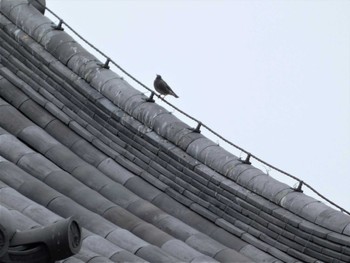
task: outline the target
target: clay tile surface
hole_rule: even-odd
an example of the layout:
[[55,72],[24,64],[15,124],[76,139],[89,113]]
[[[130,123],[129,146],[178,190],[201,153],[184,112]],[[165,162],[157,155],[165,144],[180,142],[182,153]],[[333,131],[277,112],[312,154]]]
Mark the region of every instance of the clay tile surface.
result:
[[84,229],[81,252],[60,262],[292,262],[350,262],[350,217],[272,178],[251,165],[243,163],[235,156],[200,134],[191,132],[189,126],[155,103],[146,102],[144,95],[111,70],[101,67],[101,62],[82,47],[80,39],[52,27],[53,23],[44,15],[41,5],[33,5],[24,0],[0,0],[0,206],[9,209],[17,230],[24,230],[50,224],[62,218],[74,217]]

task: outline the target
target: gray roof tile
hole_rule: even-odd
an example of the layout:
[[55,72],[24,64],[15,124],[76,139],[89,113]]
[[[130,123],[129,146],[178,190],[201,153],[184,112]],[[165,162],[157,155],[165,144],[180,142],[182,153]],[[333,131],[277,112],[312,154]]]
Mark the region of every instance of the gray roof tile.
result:
[[316,223],[334,231],[337,233],[343,233],[345,227],[349,225],[350,221],[350,217],[346,215],[333,210],[329,208],[330,209],[325,210],[319,214],[319,215],[316,219]]
[[[197,133],[192,133],[198,137],[198,138],[188,145],[186,149],[186,152],[195,158],[198,158],[203,151],[204,150],[209,147],[212,146],[216,146],[217,144]],[[203,161],[202,159],[201,161]]]
[[[215,257],[216,254],[225,248],[224,246],[217,242],[211,241],[213,242],[205,242],[207,241],[207,237],[201,233],[196,233],[198,234],[191,235],[186,241],[186,243],[192,245],[190,246],[205,254],[207,254],[212,257]],[[202,245],[205,244],[205,246]]]
[[191,130],[189,130],[190,132],[182,134],[181,133],[181,137],[177,140],[177,145],[181,148],[185,150],[187,152],[189,145],[191,145],[194,141],[205,137],[199,133],[191,132]]
[[160,249],[154,246],[148,245],[149,246],[144,246],[140,248],[140,249],[136,251],[136,255],[147,260],[151,262],[174,262],[174,263],[179,261],[179,259],[171,256],[167,254]]
[[0,88],[2,91],[3,97],[11,104],[15,107],[17,108],[23,105],[27,100],[28,102],[29,97],[24,94],[23,93],[18,91],[18,89],[6,79],[0,75]]
[[0,3],[0,7],[3,13],[10,15],[13,10],[17,7],[27,4],[27,1],[25,0],[20,0],[18,1],[3,1]]
[[[84,230],[83,250],[66,262],[143,261],[213,261],[213,257],[220,261],[247,261],[285,262],[329,260],[349,261],[350,222],[348,217],[268,176],[251,165],[243,164],[239,159],[200,134],[192,132],[189,126],[156,104],[145,102],[146,97],[112,71],[98,65],[99,61],[64,31],[54,30],[50,21],[30,5],[18,0],[3,0],[0,5],[0,53],[0,155],[4,157],[0,161],[0,202],[10,208],[19,228],[51,223],[61,218],[52,212],[65,217],[75,215],[79,223],[96,234]],[[22,193],[32,200],[24,198]]]

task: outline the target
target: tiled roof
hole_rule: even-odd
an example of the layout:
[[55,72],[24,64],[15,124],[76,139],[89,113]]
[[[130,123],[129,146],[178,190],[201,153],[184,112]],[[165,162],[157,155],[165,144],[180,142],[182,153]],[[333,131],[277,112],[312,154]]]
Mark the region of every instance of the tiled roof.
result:
[[86,50],[66,32],[53,29],[53,23],[25,0],[0,0],[0,207],[9,210],[17,230],[24,230],[50,224],[62,218],[74,217],[84,229],[81,252],[61,262],[114,262],[125,261],[174,262],[216,262],[350,262],[350,217],[272,178],[253,166],[243,163],[236,157],[202,135],[191,130],[189,126],[155,103],[145,102],[146,97],[114,72],[99,65],[100,61]]

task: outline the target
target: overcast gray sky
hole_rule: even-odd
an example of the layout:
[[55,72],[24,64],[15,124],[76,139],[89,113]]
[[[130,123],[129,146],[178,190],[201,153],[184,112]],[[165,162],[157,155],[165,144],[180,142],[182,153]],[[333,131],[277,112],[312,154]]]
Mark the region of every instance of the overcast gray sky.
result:
[[[161,1],[133,0],[126,1],[110,0],[47,0],[47,6],[59,15],[76,30],[142,82],[152,88],[155,75],[160,73],[180,98],[166,98],[172,103],[214,129],[228,139],[270,163],[300,178],[346,209],[350,209],[350,1],[267,1],[251,1],[217,0],[195,1],[175,0]],[[253,160],[253,165],[269,173],[276,178],[293,186],[293,182]],[[222,142],[204,130],[203,133],[238,156],[240,152]],[[193,122],[174,112],[188,124],[195,126]],[[125,77],[128,82],[141,91],[146,91]],[[304,191],[313,197],[312,192]],[[123,76],[118,70],[111,68]]]

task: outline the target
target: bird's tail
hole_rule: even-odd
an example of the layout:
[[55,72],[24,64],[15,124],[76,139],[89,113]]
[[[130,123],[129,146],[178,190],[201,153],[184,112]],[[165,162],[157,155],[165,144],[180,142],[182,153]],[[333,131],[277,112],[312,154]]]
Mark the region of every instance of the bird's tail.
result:
[[179,98],[179,97],[172,89],[171,92],[171,96],[172,94],[175,98]]

